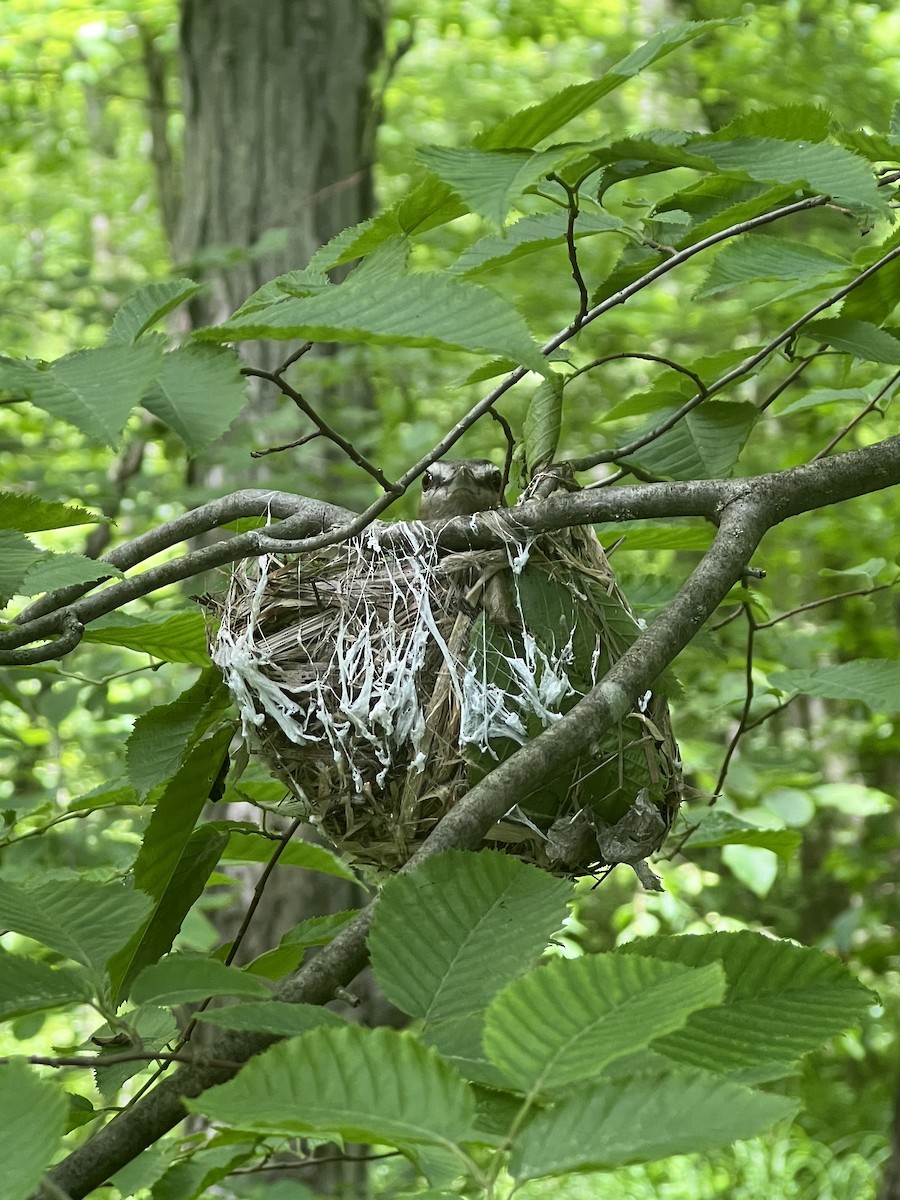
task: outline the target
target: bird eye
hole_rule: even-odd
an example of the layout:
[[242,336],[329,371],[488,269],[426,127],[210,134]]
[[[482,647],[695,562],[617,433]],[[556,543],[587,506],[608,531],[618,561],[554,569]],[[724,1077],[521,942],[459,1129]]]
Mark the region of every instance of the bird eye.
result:
[[434,482],[434,478],[431,471],[426,471],[423,476],[421,485],[423,493],[432,487]]
[[502,483],[502,473],[498,468],[491,472],[491,484],[499,493]]

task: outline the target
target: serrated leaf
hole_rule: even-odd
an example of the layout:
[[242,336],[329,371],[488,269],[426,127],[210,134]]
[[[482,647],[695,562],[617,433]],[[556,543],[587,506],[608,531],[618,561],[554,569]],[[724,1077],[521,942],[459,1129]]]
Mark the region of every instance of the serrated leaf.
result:
[[509,1082],[525,1092],[551,1092],[598,1077],[608,1063],[643,1047],[656,1038],[681,1027],[691,1012],[720,1002],[725,994],[725,976],[716,963],[695,971],[650,958],[629,960],[611,955],[590,955],[578,959],[556,960],[512,982],[490,1003],[485,1020],[484,1049]]
[[131,999],[138,1005],[150,1004],[169,1007],[202,1000],[210,996],[244,996],[254,998],[270,998],[271,991],[262,981],[240,969],[210,958],[171,955],[145,968],[136,978],[131,990]]
[[[626,464],[632,462],[644,471],[661,478],[679,480],[722,478],[730,475],[759,415],[754,405],[744,402],[736,403],[709,401],[689,412],[673,427],[652,442],[622,460]],[[660,423],[658,419],[653,422],[654,426]]]
[[691,966],[719,962],[725,970],[729,989],[722,1005],[691,1014],[683,1028],[654,1042],[653,1051],[677,1062],[710,1071],[737,1075],[758,1070],[762,1063],[792,1064],[809,1051],[857,1022],[876,997],[853,977],[840,962],[820,952],[746,931],[699,936],[651,937],[618,949],[616,955],[647,955]]
[[[563,212],[551,212],[526,216],[504,229],[502,233],[485,236],[469,246],[450,268],[451,274],[472,276],[565,242],[569,216]],[[605,214],[579,213],[574,226],[575,241],[603,233],[620,232],[626,227],[621,219]]]
[[157,706],[137,718],[126,745],[126,760],[128,777],[140,795],[144,796],[155,786],[174,774],[197,737],[206,732],[211,721],[229,705],[230,698],[218,671],[211,669],[201,673],[196,682],[171,703]]
[[24,1063],[14,1061],[0,1064],[0,1154],[3,1165],[3,1193],[6,1200],[27,1200],[40,1183],[41,1179],[54,1157],[65,1130],[67,1102],[62,1088],[41,1077]]
[[0,601],[4,603],[17,592],[29,570],[44,556],[44,552],[37,547],[26,537],[17,530],[0,530]]
[[66,957],[82,964],[98,975],[112,954],[124,944],[144,919],[150,907],[149,898],[120,884],[103,884],[81,880],[55,880],[26,888],[0,881],[0,925],[30,938]]
[[675,1154],[707,1151],[759,1133],[794,1114],[798,1106],[794,1100],[753,1090],[699,1071],[676,1071],[619,1080],[580,1090],[537,1116],[520,1134],[513,1147],[510,1168],[513,1177],[523,1180],[583,1170],[613,1169],[631,1163],[652,1161]]
[[[599,79],[564,89],[541,103],[521,110],[479,135],[473,143],[482,150],[531,148],[594,105],[597,101],[646,68],[676,49],[712,30],[735,23],[732,19],[675,24],[637,48]],[[411,236],[436,228],[466,213],[466,208],[447,184],[430,173],[389,210],[351,230],[344,231],[318,252],[310,264],[324,271],[370,253],[396,235]]]
[[195,830],[194,826],[209,797],[212,784],[221,770],[233,732],[230,727],[225,727],[195,747],[159,799],[144,834],[134,868],[135,885],[155,902],[142,928],[110,963],[113,995],[125,995],[131,981],[144,966],[157,960],[170,949],[187,913],[198,898],[228,841],[228,833],[208,826]]
[[240,373],[240,362],[235,352],[229,348],[189,344],[165,354],[155,389],[143,399],[144,407],[173,429],[193,455],[205,449],[225,433],[249,400],[245,378]]
[[184,279],[156,282],[139,288],[119,309],[115,315],[107,337],[107,344],[122,343],[129,344],[134,342],[143,334],[171,311],[202,290],[202,286],[189,279]]
[[[279,866],[293,866],[333,876],[355,883],[359,881],[344,861],[337,855],[324,847],[294,838],[280,854],[278,860]],[[223,856],[224,861],[246,863],[264,863],[269,861],[279,844],[279,840],[257,834],[243,833],[232,833]]]
[[404,269],[405,248],[397,241],[387,243],[357,268],[344,282],[316,295],[299,298],[290,297],[243,317],[234,317],[219,327],[198,331],[197,336],[218,341],[269,338],[277,340],[304,338],[317,341],[353,341],[470,351],[508,357],[542,374],[548,369],[520,314],[498,295],[471,282],[432,272],[409,274]]
[[470,210],[495,226],[502,226],[512,206],[525,190],[551,171],[566,151],[561,147],[539,152],[513,149],[489,151],[470,146],[456,148],[443,146],[426,146],[418,149],[417,157],[463,199]]
[[303,920],[283,935],[281,941],[283,945],[295,945],[303,947],[315,946],[328,944],[337,934],[359,914],[360,909],[352,909]]
[[0,949],[0,1016],[3,1020],[72,1003],[89,1001],[94,993],[87,973],[78,968],[52,967],[43,961]]
[[766,235],[754,234],[727,245],[716,257],[695,298],[702,299],[747,282],[775,280],[795,280],[811,283],[830,278],[848,269],[850,265],[848,261],[809,246]]
[[813,322],[803,327],[801,335],[829,345],[833,348],[866,361],[900,365],[900,340],[870,322],[841,317]]
[[817,105],[807,104],[788,104],[743,113],[716,131],[711,140],[728,141],[738,137],[770,137],[788,141],[800,140],[818,142],[827,140],[834,120],[830,111]]
[[483,1009],[492,996],[538,957],[563,920],[573,885],[492,850],[476,853],[449,851],[433,857],[412,874],[389,878],[378,901],[369,940],[373,968],[386,997],[408,1014],[432,1021]]
[[532,395],[525,417],[523,434],[527,469],[531,476],[543,469],[554,460],[561,430],[564,378],[556,372],[550,372]]
[[705,21],[677,23],[658,33],[617,63],[598,80],[569,86],[540,103],[513,114],[479,136],[477,144],[487,149],[506,146],[530,147],[553,134],[625,82],[678,48],[713,30],[735,23],[733,19],[715,19]]
[[472,1137],[475,1109],[473,1092],[453,1068],[411,1035],[384,1028],[372,1029],[350,1026],[338,1029],[322,1028],[278,1045],[251,1059],[237,1077],[186,1103],[190,1110],[243,1129],[294,1136],[318,1132],[336,1133],[351,1141],[398,1146],[428,1144],[449,1147]]
[[31,493],[0,491],[0,530],[14,529],[24,533],[89,524],[108,523],[108,519],[100,515],[94,514],[80,507],[43,499]]
[[221,1028],[261,1032],[280,1037],[291,1037],[300,1035],[320,1026],[342,1027],[347,1023],[336,1013],[317,1005],[307,1004],[293,1004],[275,1000],[261,1002],[241,1003],[222,1008],[207,1010],[196,1014],[198,1019]]
[[[127,1024],[134,1051],[141,1051],[147,1056],[143,1061],[139,1058],[131,1061],[112,1062],[107,1065],[99,1064],[93,1069],[98,1090],[108,1103],[112,1103],[125,1083],[146,1068],[152,1055],[177,1039],[179,1030],[173,1014],[168,1009],[146,1006],[138,1009],[133,1009],[123,1014],[123,1019]],[[114,1044],[100,1046],[99,1055],[101,1060],[105,1057],[114,1057],[121,1052],[121,1047]],[[107,1023],[94,1032],[93,1037],[108,1038],[113,1031]]]
[[851,206],[877,213],[885,212],[886,198],[881,195],[871,168],[866,162],[842,147],[827,143],[763,138],[744,137],[724,142],[707,139],[691,143],[690,148],[713,162],[718,169],[731,172],[741,171],[758,180],[785,183],[804,181],[814,190],[839,200]]
[[873,711],[893,713],[900,712],[900,663],[892,660],[876,659],[856,659],[843,663],[819,666],[809,669],[794,669],[773,674],[770,678],[771,683],[783,691],[795,691],[831,699],[861,702]]
[[119,611],[94,622],[85,629],[84,641],[125,647],[170,662],[181,662],[211,668],[207,647],[205,622],[202,615],[197,609],[142,617],[136,617]]
[[[15,379],[32,403],[80,429],[91,438],[114,445],[131,410],[137,406],[159,372],[162,358],[161,348],[156,344],[144,343],[136,345],[114,345],[79,351],[58,360],[43,370],[21,364]],[[6,386],[7,372],[4,366],[0,371],[0,386]]]
[[22,595],[32,596],[72,585],[97,581],[109,578],[123,578],[123,572],[112,565],[76,554],[46,554],[28,570],[18,589]]

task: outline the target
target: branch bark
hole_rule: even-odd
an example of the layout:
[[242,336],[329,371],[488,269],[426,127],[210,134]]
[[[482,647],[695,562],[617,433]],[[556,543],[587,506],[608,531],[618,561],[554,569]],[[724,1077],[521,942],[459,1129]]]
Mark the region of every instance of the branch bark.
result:
[[[41,598],[20,614],[12,628],[0,633],[0,665],[18,665],[49,660],[75,649],[77,638],[21,652],[18,648],[43,639],[57,639],[62,632],[90,622],[161,587],[225,565],[262,554],[311,552],[360,533],[390,501],[386,496],[360,515],[289,493],[249,489],[200,507],[118,548],[104,559],[122,571],[181,541],[241,516],[270,514],[282,519],[273,525],[236,536],[152,568],[83,599],[85,588],[64,589]],[[874,445],[789,470],[737,480],[660,483],[560,494],[508,510],[495,510],[478,518],[460,517],[440,523],[437,542],[451,550],[502,545],[510,536],[522,538],[579,524],[649,518],[701,517],[717,524],[722,510],[743,496],[764,496],[771,525],[803,512],[900,484],[900,435]],[[389,525],[379,532],[384,542],[394,536]]]
[[[535,532],[612,515],[611,502],[622,519],[663,514],[659,505],[676,503],[681,512],[716,519],[719,527],[713,543],[672,602],[600,682],[571,712],[488,774],[440,824],[405,869],[411,869],[429,857],[449,848],[474,848],[522,793],[542,784],[599,737],[606,726],[622,716],[687,645],[745,571],[764,533],[788,517],[900,482],[900,436],[879,445],[800,468],[749,480],[631,488],[612,493],[574,493],[511,511],[519,527]],[[183,1065],[71,1154],[50,1173],[51,1185],[79,1200],[178,1123],[185,1115],[182,1102],[235,1073],[222,1062],[245,1062],[277,1040],[268,1036],[227,1031],[208,1048],[205,1058]],[[366,962],[365,942],[372,911],[371,905],[318,955],[281,984],[274,995],[281,1001],[322,1004],[334,998],[337,988],[348,985]],[[496,521],[447,521],[442,536],[498,535]],[[48,1200],[49,1189],[36,1194]]]

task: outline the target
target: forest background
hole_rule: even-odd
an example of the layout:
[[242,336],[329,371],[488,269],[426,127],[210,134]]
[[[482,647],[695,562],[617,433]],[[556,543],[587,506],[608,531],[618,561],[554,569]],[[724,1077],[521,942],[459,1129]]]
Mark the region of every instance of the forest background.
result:
[[[644,2],[394,3],[387,14],[359,5],[303,6],[313,48],[318,25],[343,18],[359,33],[357,164],[320,158],[333,173],[298,198],[310,220],[298,261],[294,229],[273,221],[250,242],[198,233],[179,71],[179,15],[175,2],[122,5],[9,1],[0,8],[0,190],[6,200],[0,224],[0,345],[5,356],[49,360],[104,342],[115,313],[139,285],[186,276],[211,285],[182,329],[223,317],[260,282],[305,261],[328,236],[399,199],[421,167],[421,145],[456,145],[571,83],[596,76],[672,21],[744,17],[667,57],[580,118],[579,138],[662,129],[707,131],[775,105],[799,113],[825,110],[846,130],[890,131],[900,87],[900,17],[893,4]],[[793,1086],[803,1113],[775,1134],[702,1156],[685,1156],[567,1184],[572,1196],[654,1196],[875,1196],[888,1157],[897,1068],[897,794],[900,775],[897,672],[897,489],[808,513],[771,531],[753,563],[767,574],[736,593],[675,664],[682,688],[672,707],[693,797],[764,832],[702,840],[657,864],[666,892],[641,893],[624,867],[580,898],[570,944],[595,952],[653,934],[753,929],[823,949],[843,960],[881,999],[859,1026],[805,1059]],[[6,881],[116,878],[132,866],[147,815],[116,792],[128,775],[125,744],[137,718],[185,692],[203,661],[187,653],[143,655],[100,638],[60,661],[0,670],[0,784]],[[279,455],[249,456],[307,434],[295,407],[260,391],[227,435],[186,447],[150,413],[133,414],[115,450],[38,407],[8,402],[0,409],[0,472],[4,487],[104,513],[115,525],[40,534],[41,548],[91,556],[238,487],[269,486],[359,510],[374,499],[373,481],[320,439]],[[365,344],[304,363],[304,393],[341,415],[341,431],[395,480],[484,392],[484,383],[459,383],[470,363],[439,347]],[[591,349],[598,357],[626,351],[697,363],[762,343],[819,295],[813,262],[773,264],[768,275],[716,276],[704,260],[607,315]],[[815,358],[807,374],[773,397],[782,376],[752,376],[739,397],[767,412],[730,469],[738,476],[801,465],[826,450],[868,446],[897,432],[892,362],[862,354]],[[625,401],[653,394],[659,364],[624,358],[568,393],[557,457],[579,457],[604,440],[613,408],[613,445],[654,409]],[[613,562],[637,614],[650,618],[671,596],[706,542],[688,524],[680,538],[651,525],[630,531]],[[500,268],[490,285],[514,300],[540,342],[571,321],[577,299],[563,244]],[[184,920],[178,948],[209,953],[233,934],[256,877],[240,873],[231,884],[217,874]],[[3,1053],[38,1056],[75,1052],[95,1030],[96,1013],[72,1010],[21,1015],[5,1027]],[[791,230],[846,263],[873,241],[892,246],[885,216],[862,234],[837,218]],[[471,215],[418,242],[417,269],[444,270],[473,239]],[[337,79],[335,104],[346,98],[345,39],[316,85],[322,96],[317,146],[334,141],[327,79]],[[295,920],[352,905],[351,892],[324,899],[287,866]],[[581,263],[593,286],[613,270],[620,247],[598,236],[587,240]],[[500,426],[481,421],[458,451],[502,462],[506,446]],[[651,174],[608,206],[619,217],[666,194]],[[888,667],[835,688],[824,668],[858,661]],[[228,1185],[239,1196],[298,1194],[285,1178],[265,1189],[252,1175]],[[237,178],[255,161],[239,128],[224,171]],[[272,946],[289,923],[282,905],[270,900],[272,926],[259,947]],[[658,471],[637,463],[630,479],[693,477]],[[678,234],[676,217],[656,229],[661,245]],[[89,1072],[75,1089],[100,1107]],[[412,492],[387,515],[413,516]],[[893,304],[882,297],[881,325],[891,329]],[[222,583],[190,580],[190,595]],[[204,5],[184,5],[200,27]]]

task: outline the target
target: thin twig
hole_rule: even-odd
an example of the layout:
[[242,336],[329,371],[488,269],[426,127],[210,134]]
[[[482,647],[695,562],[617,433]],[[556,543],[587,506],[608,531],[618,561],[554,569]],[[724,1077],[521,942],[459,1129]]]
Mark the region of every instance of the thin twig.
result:
[[757,629],[762,630],[770,628],[801,613],[835,602],[852,597],[869,595],[896,587],[900,581],[900,575],[896,578],[887,583],[848,591],[827,596],[808,602],[769,620],[757,624]]
[[873,410],[900,378],[900,370],[893,374],[876,395],[845,427],[836,433],[822,450],[813,457],[812,462],[825,457],[843,440],[843,438]]
[[900,255],[900,246],[896,246],[849,283],[818,303],[784,329],[759,350],[710,385],[706,392],[697,394],[655,427],[621,447],[571,460],[574,471],[585,470],[604,462],[616,461],[632,454],[654,441],[667,432],[705,400],[720,392],[748,374],[780,346],[791,342],[802,328],[822,312],[831,307]]
[[728,745],[711,799],[707,802],[710,806],[714,805],[720,797],[732,758],[743,735],[747,731],[750,710],[754,696],[753,665],[754,642],[756,627],[755,619],[749,602],[745,601],[743,607],[747,620],[747,635],[745,669],[745,699],[738,726]]
[[335,444],[358,466],[372,476],[393,500],[403,492],[384,475],[382,471],[362,455],[353,444],[326,422],[300,392],[287,383],[279,372],[271,372],[251,367],[243,367],[240,372],[245,376],[259,378],[272,383],[286,396],[313,422],[320,434]]
[[647,352],[621,352],[604,356],[594,360],[580,367],[569,376],[568,383],[585,373],[609,362],[626,359],[634,359],[655,362],[665,366],[690,378],[705,398],[708,390],[699,375],[675,360],[659,355]]
[[579,292],[579,305],[577,314],[572,324],[573,333],[581,328],[589,309],[589,293],[578,260],[575,232],[575,223],[579,214],[578,195],[577,188],[573,188],[554,171],[548,177],[562,187],[567,197],[567,224],[565,237],[571,272]]

